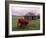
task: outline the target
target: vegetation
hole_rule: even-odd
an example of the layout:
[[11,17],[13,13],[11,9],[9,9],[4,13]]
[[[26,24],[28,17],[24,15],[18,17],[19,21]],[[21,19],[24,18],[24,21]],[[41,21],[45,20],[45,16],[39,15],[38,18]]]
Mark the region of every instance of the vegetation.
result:
[[[32,24],[28,24],[23,30],[40,30],[40,20],[38,19],[36,20],[32,20]],[[12,31],[19,31],[20,30],[18,26],[17,25],[17,20],[20,18],[16,16],[12,16]]]

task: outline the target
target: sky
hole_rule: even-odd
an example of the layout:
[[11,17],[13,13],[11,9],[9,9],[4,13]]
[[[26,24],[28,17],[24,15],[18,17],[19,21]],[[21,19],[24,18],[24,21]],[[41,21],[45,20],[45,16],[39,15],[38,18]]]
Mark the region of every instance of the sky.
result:
[[41,11],[41,6],[35,5],[23,5],[19,4],[19,6],[17,3],[16,5],[12,5],[12,9],[11,7],[12,11],[12,15],[21,16],[23,16],[29,13],[30,12],[35,14],[36,15],[40,14],[42,10]]

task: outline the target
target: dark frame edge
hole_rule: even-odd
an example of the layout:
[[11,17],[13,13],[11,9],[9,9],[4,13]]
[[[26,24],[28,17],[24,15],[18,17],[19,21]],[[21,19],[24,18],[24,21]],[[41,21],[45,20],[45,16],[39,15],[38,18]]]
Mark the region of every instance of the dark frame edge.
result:
[[45,3],[43,3],[43,35],[45,35]]
[[8,3],[9,5],[8,1],[5,1],[5,38],[8,38]]

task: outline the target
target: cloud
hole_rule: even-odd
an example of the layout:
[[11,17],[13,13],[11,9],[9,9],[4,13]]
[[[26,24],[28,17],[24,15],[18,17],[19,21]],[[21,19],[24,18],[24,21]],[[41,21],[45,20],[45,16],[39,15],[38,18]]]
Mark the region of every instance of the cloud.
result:
[[36,15],[39,14],[40,14],[40,7],[30,7],[32,6],[28,7],[18,6],[13,6],[12,9],[12,15],[20,16],[24,16],[25,14],[30,13],[28,12],[35,13]]

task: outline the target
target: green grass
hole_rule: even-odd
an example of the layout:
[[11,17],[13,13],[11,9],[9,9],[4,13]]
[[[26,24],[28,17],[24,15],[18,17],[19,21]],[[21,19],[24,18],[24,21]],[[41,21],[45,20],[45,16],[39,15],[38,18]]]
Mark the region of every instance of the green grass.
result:
[[[30,26],[29,24],[22,30],[40,30],[40,20],[36,19],[38,20],[32,20],[32,24]],[[17,21],[19,17],[15,16],[12,16],[12,31],[18,31],[19,29],[17,25]]]

